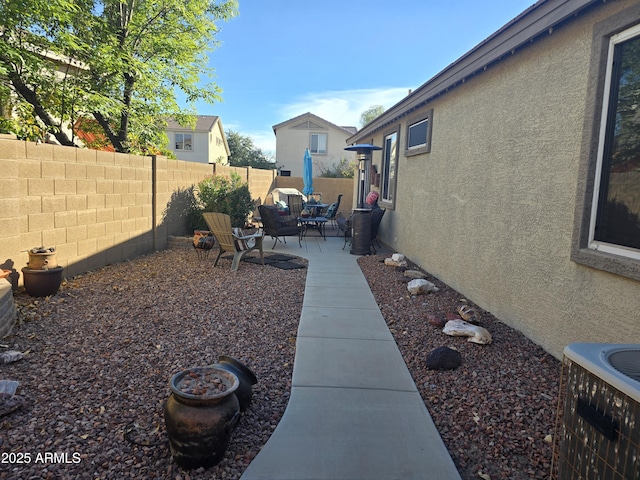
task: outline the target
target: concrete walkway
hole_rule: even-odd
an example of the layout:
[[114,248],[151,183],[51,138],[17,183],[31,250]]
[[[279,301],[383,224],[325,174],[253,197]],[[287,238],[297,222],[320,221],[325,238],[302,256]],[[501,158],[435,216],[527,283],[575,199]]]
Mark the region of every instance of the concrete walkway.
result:
[[306,257],[309,261],[302,312],[298,332],[290,400],[282,419],[266,444],[244,473],[241,480],[307,480],[352,479],[374,480],[407,479],[461,479],[428,413],[364,277],[356,262],[358,257],[349,253],[349,245],[342,251],[343,241],[328,227],[326,241],[318,237],[307,237],[300,248],[296,238],[287,238],[287,244],[278,243],[272,251],[273,239],[265,238],[265,252],[283,253]]

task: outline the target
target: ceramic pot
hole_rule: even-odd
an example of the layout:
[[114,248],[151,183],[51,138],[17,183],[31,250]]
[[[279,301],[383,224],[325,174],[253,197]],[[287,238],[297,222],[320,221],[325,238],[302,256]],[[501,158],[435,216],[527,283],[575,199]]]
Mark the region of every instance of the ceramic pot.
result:
[[[208,468],[218,464],[223,458],[233,431],[240,417],[239,402],[234,393],[239,385],[239,379],[232,373],[214,366],[196,367],[175,374],[170,381],[171,394],[165,405],[164,416],[171,454],[177,464],[186,469],[199,468]],[[218,378],[224,386],[224,391],[217,393],[210,393],[198,387],[192,390],[185,389],[184,384],[193,380],[197,383],[203,378],[205,383]]]
[[57,266],[53,268],[43,269],[34,269],[26,267],[22,268],[23,279],[24,287],[28,295],[35,297],[44,297],[56,294],[62,281],[62,277],[63,267]]
[[56,259],[57,252],[35,253],[29,251],[29,262],[27,263],[27,267],[35,270],[50,269],[58,267],[57,258]]
[[235,393],[236,397],[238,398],[241,411],[245,411],[250,404],[252,397],[252,385],[257,384],[257,378],[253,371],[238,360],[231,356],[221,355],[219,358],[218,363],[213,365],[213,366],[221,368],[234,374],[239,378],[239,385]]

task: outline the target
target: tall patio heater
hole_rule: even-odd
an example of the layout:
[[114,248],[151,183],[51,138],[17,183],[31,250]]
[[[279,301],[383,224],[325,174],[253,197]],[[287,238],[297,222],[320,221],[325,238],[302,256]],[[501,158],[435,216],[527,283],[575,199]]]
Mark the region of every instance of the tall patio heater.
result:
[[358,185],[357,208],[365,208],[365,199],[368,192],[368,188],[367,181],[369,177],[369,169],[371,162],[371,157],[372,151],[380,150],[383,148],[370,144],[355,144],[343,149],[347,151],[356,151],[356,160],[358,161],[359,179]]
[[350,253],[356,255],[366,255],[370,253],[371,240],[370,236],[371,226],[371,208],[366,208],[365,199],[368,188],[369,171],[371,160],[371,152],[375,150],[381,150],[381,147],[369,144],[357,144],[344,148],[348,151],[356,151],[357,155],[359,174],[357,205],[358,208],[354,209],[352,220],[352,246]]

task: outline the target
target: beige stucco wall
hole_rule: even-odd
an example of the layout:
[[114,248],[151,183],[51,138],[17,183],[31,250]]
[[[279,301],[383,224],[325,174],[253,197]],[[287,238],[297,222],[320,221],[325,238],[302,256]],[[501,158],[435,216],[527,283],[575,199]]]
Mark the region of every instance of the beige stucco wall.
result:
[[331,169],[344,158],[351,162],[355,159],[355,153],[343,150],[347,146],[346,139],[350,136],[349,132],[327,125],[322,128],[305,129],[291,128],[285,125],[277,130],[276,139],[276,162],[278,166],[291,171],[291,176],[303,177],[303,159],[305,151],[310,145],[310,137],[311,133],[327,134],[327,155],[312,154],[313,164],[313,174],[316,178],[322,171]]
[[[424,108],[434,108],[431,153],[410,157],[399,156],[397,200],[394,210],[388,210],[379,233],[384,241],[488,311],[525,334],[558,357],[568,342],[639,343],[640,282],[570,262],[579,163],[583,161],[581,150],[593,24],[634,2],[611,2],[544,37],[434,100]],[[383,145],[383,131],[375,135],[374,144]],[[406,126],[401,124],[401,145],[405,144]],[[381,153],[375,152],[374,163],[380,164]]]

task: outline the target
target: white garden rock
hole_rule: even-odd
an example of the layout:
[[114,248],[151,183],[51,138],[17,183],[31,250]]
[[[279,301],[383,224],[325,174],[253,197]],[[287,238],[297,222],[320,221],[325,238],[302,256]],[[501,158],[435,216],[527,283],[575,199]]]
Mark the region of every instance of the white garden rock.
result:
[[467,336],[469,342],[480,344],[490,344],[492,341],[492,337],[488,330],[482,327],[475,325],[473,325],[463,320],[451,320],[446,323],[442,333],[452,336]]
[[413,279],[424,279],[426,276],[426,274],[420,271],[416,270],[407,270],[402,274],[406,277]]
[[398,253],[394,253],[390,258],[385,258],[384,263],[385,265],[392,266],[401,267],[405,267],[407,266],[407,262],[404,255]]
[[414,295],[426,294],[439,291],[439,289],[432,283],[424,279],[414,279],[409,282],[407,287],[410,293]]

